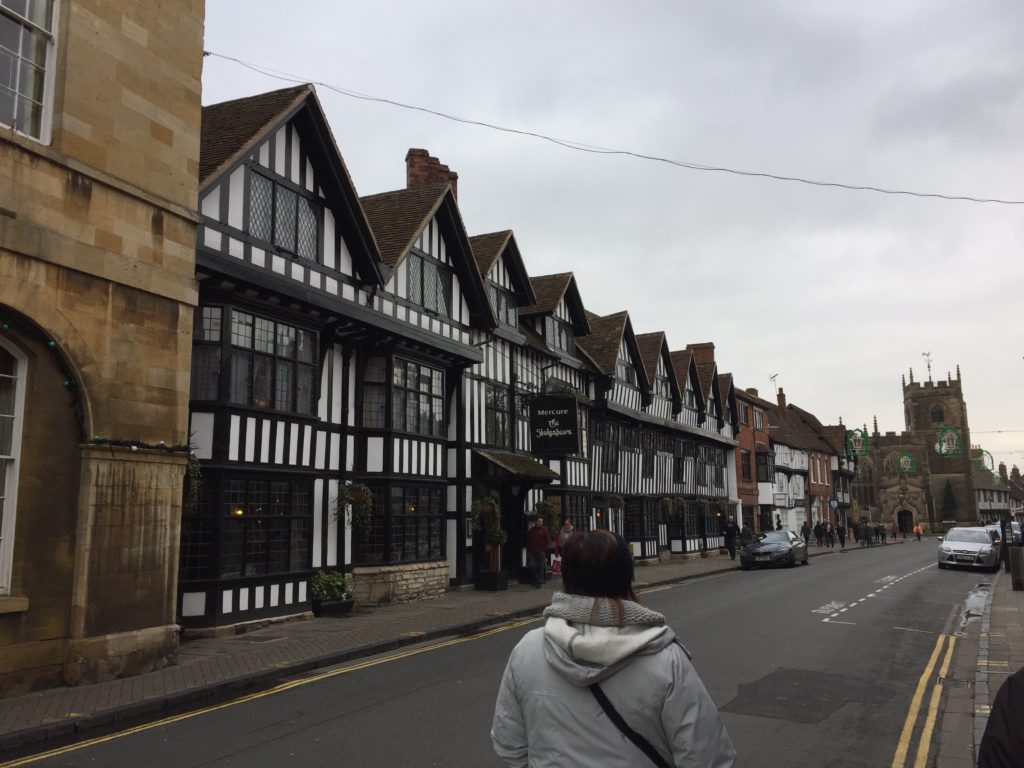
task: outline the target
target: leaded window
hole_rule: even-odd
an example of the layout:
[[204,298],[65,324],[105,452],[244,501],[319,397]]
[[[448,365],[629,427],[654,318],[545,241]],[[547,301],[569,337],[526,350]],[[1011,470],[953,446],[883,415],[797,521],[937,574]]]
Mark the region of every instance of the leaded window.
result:
[[365,428],[376,429],[384,429],[387,425],[387,358],[380,356],[369,358],[363,377],[362,396],[363,400],[362,409],[363,416],[362,423]]
[[396,430],[437,437],[444,437],[446,430],[446,423],[444,407],[444,371],[421,364],[395,357],[392,381],[392,425]]
[[488,284],[487,288],[491,305],[498,322],[514,326],[518,325],[517,307],[514,295],[510,292],[503,289],[493,284]]
[[571,353],[575,350],[574,337],[571,326],[567,323],[555,317],[549,316],[544,319],[545,342],[550,349]]
[[509,405],[509,394],[507,388],[496,384],[487,384],[486,389],[485,414],[486,444],[507,448],[511,448],[511,435]]
[[47,139],[51,95],[46,71],[53,67],[54,35],[54,0],[0,0],[0,123],[20,133],[42,141]]
[[196,400],[219,400],[222,342],[221,334],[223,309],[217,306],[205,306],[197,309],[193,326],[193,342],[191,380],[191,399]]
[[407,267],[407,288],[408,298],[428,311],[447,317],[451,317],[452,272],[447,266],[439,263],[419,253],[413,252],[406,257]]
[[616,376],[619,380],[632,386],[636,386],[637,382],[635,370],[631,364],[626,360],[621,357],[617,359],[616,368]]
[[311,560],[312,494],[311,483],[307,480],[227,477],[223,479],[218,507],[220,526],[219,576],[223,578],[303,571],[309,569]]
[[254,238],[272,244],[282,251],[309,260],[316,261],[319,253],[318,243],[321,203],[280,182],[269,178],[261,173],[254,171],[250,173],[249,232]]
[[312,332],[236,310],[231,311],[230,379],[229,398],[231,402],[256,408],[307,414],[313,413],[315,404],[316,335]]
[[440,560],[445,558],[444,537],[445,516],[443,488],[435,486],[413,485],[388,486],[374,487],[373,513],[367,530],[355,530],[353,538],[353,561],[360,564],[395,563]]

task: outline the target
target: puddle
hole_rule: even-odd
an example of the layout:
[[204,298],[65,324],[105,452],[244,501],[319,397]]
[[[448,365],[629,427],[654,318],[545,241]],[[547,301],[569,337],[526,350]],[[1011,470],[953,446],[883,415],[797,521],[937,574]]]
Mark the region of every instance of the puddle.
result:
[[961,613],[960,618],[960,633],[962,633],[968,625],[981,619],[984,612],[985,603],[987,599],[991,585],[988,583],[980,583],[973,589],[968,594],[964,602],[964,609]]

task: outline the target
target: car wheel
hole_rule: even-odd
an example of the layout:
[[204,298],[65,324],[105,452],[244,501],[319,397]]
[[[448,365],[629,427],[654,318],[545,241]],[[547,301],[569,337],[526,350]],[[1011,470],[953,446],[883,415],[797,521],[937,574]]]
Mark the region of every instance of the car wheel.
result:
[[789,559],[786,564],[786,568],[792,568],[796,566],[796,559],[795,554],[791,553]]
[[809,556],[805,555],[804,559],[802,561],[802,565],[809,565]]

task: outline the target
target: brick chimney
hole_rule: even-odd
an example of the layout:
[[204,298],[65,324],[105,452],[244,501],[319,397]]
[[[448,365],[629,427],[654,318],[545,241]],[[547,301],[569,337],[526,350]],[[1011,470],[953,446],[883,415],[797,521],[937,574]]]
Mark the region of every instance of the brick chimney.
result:
[[1000,462],[998,469],[998,473],[1004,484],[1008,481],[1008,477],[1007,468],[1004,462]]
[[749,387],[745,389],[747,393],[755,397],[759,397],[758,389],[751,387]]
[[715,345],[711,342],[709,342],[695,344],[688,344],[686,349],[692,352],[696,364],[701,365],[714,364],[714,353]]
[[407,189],[446,183],[450,184],[454,195],[457,201],[457,184],[458,174],[449,170],[448,166],[441,163],[436,157],[430,156],[426,149],[410,148],[407,153],[406,159],[407,171]]
[[785,413],[787,406],[786,397],[783,388],[779,387],[777,391],[778,406],[781,412]]
[[1010,478],[1017,484],[1021,484],[1021,474],[1018,467],[1014,465],[1010,473]]

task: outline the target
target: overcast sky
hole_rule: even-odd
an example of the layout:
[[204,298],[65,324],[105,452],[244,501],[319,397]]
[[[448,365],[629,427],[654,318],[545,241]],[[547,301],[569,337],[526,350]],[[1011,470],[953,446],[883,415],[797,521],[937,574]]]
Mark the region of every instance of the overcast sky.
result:
[[[896,3],[830,2],[586,2],[579,0],[496,2],[274,2],[207,0],[206,50],[321,83],[479,121],[578,142],[710,166],[928,193],[1024,201],[1024,2],[906,0]],[[931,352],[933,379],[961,369],[973,441],[1007,464],[1024,467],[1024,416],[1020,411],[1024,317],[1024,205],[983,204],[878,194],[692,170],[636,158],[578,152],[551,143],[346,96],[319,85],[318,94],[360,196],[403,187],[407,148],[424,147],[459,174],[459,204],[470,235],[513,228],[530,275],[574,271],[587,308],[601,315],[627,309],[637,333],[665,330],[671,348],[713,340],[719,370],[773,398],[772,374],[789,399],[827,423],[870,424],[876,414],[881,432],[904,429],[900,376],[913,367],[916,381],[927,377],[923,352]],[[208,104],[285,87],[288,83],[211,55],[204,60],[203,103]]]

